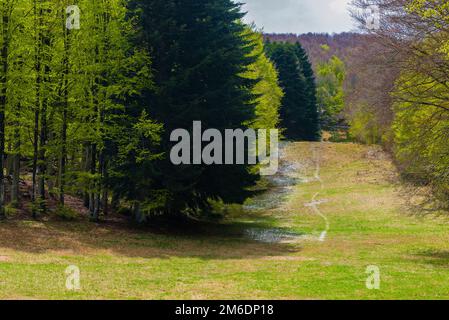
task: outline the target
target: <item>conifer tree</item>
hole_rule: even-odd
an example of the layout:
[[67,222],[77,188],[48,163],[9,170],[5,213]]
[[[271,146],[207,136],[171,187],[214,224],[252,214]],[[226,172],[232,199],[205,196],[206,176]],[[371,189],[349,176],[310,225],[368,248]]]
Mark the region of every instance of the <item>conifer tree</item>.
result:
[[299,42],[295,43],[296,54],[300,62],[302,74],[304,75],[305,82],[306,88],[306,108],[307,112],[306,116],[306,120],[304,123],[305,130],[303,140],[314,141],[320,140],[321,136],[320,123],[319,113],[317,101],[317,90],[315,77],[313,69],[308,56],[306,52]]
[[[143,97],[153,106],[151,117],[164,124],[164,132],[161,143],[161,150],[166,152],[171,149],[170,134],[175,129],[181,128],[192,131],[193,121],[201,120],[203,129],[214,128],[222,132],[226,129],[245,128],[245,124],[254,119],[255,115],[254,97],[252,91],[255,81],[242,75],[255,60],[250,54],[253,48],[249,40],[243,37],[244,27],[239,21],[243,16],[239,5],[229,0],[201,0],[197,1],[177,0],[156,0],[145,2],[135,1],[133,6],[141,11],[142,32],[139,41],[147,46],[152,57],[155,83],[158,92]],[[160,213],[175,215],[190,213],[198,213],[207,208],[209,199],[221,199],[226,202],[242,202],[248,194],[246,188],[254,183],[257,177],[249,173],[248,166],[242,165],[197,165],[173,166],[167,154],[164,159],[157,163],[158,175],[155,179],[156,190],[165,190],[166,198],[160,209]]]
[[306,54],[299,44],[281,43],[267,43],[267,51],[270,57],[275,64],[279,74],[279,78],[281,86],[285,94],[282,101],[281,112],[281,125],[285,130],[285,137],[292,140],[301,140],[314,141],[318,140],[320,136],[319,129],[319,121],[315,95],[316,91],[313,73]]

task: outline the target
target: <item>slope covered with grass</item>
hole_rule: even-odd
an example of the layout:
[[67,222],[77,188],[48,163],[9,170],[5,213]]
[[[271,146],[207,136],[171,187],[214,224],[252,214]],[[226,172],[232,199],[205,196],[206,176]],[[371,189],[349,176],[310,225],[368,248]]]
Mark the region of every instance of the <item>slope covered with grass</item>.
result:
[[[35,221],[21,217],[0,223],[0,298],[61,299],[254,299],[320,299],[449,298],[449,286],[446,280],[449,276],[449,220],[443,215],[422,215],[406,206],[406,198],[391,161],[379,149],[354,144],[297,143],[287,146],[284,158],[293,164],[298,183],[284,197],[284,202],[274,208],[249,212],[235,207],[222,225],[203,224],[179,228],[152,227],[139,229],[129,227],[115,216],[100,224],[87,224],[83,219],[67,222],[54,219]],[[286,241],[256,241],[248,231],[256,227],[260,230],[277,230],[298,235]],[[65,287],[66,280],[65,269],[70,265],[77,265],[81,272],[81,290],[76,292],[68,291]],[[379,266],[381,281],[379,290],[367,290],[365,283],[367,277],[366,268],[371,265]],[[323,242],[318,238],[326,226],[323,215],[329,223],[329,229]],[[308,205],[314,197],[321,216]]]

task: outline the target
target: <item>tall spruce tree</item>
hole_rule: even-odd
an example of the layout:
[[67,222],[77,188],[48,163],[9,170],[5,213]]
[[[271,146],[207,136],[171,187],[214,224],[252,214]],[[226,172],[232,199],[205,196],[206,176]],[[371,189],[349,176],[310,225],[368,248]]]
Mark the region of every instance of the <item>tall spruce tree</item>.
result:
[[301,66],[301,70],[305,80],[306,108],[306,120],[303,125],[305,129],[304,132],[304,140],[313,141],[319,140],[321,138],[320,121],[317,100],[317,90],[315,77],[313,69],[308,56],[306,52],[298,41],[295,45],[296,54],[299,60]]
[[225,129],[245,128],[244,124],[254,119],[255,115],[254,97],[252,93],[252,89],[256,81],[243,76],[255,59],[251,54],[253,47],[251,41],[242,36],[245,26],[238,22],[243,16],[239,5],[230,0],[152,0],[147,2],[133,1],[133,8],[140,10],[142,33],[138,43],[146,44],[152,56],[155,83],[157,90],[155,94],[149,93],[143,99],[152,106],[151,116],[164,125],[164,132],[161,143],[161,150],[167,153],[163,161],[158,161],[157,190],[165,191],[166,197],[158,211],[165,214],[176,215],[183,213],[199,213],[208,208],[209,199],[220,199],[226,202],[243,202],[249,193],[245,189],[256,181],[257,176],[250,174],[247,165],[187,165],[175,166],[170,162],[169,151],[173,145],[169,138],[173,130],[180,128],[188,130],[192,133],[192,125],[194,121],[202,121],[202,129],[215,128],[224,134]]
[[304,124],[306,121],[306,86],[304,77],[301,73],[301,67],[300,62],[293,47],[287,44],[281,43],[274,43],[269,46],[270,57],[274,62],[279,73],[280,84],[285,94],[282,100],[282,105],[280,111],[281,121],[281,125],[285,130],[286,139],[299,140],[304,138]]
[[281,112],[281,125],[285,130],[285,135],[287,139],[296,140],[317,141],[320,137],[319,128],[319,120],[316,102],[316,88],[314,82],[313,72],[305,52],[299,44],[281,43],[267,43],[267,51],[271,59],[275,64],[279,74],[280,84],[285,94],[282,101]]

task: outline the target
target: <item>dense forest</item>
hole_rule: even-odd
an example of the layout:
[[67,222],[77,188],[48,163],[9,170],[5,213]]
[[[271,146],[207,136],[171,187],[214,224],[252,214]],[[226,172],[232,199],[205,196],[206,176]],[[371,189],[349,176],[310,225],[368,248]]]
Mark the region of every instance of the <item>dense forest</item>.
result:
[[309,33],[305,34],[271,34],[267,33],[263,35],[267,42],[286,43],[292,44],[299,43],[305,49],[312,65],[316,80],[318,105],[320,117],[321,128],[331,132],[339,128],[346,130],[348,129],[348,112],[352,111],[348,107],[357,96],[356,88],[361,81],[360,65],[363,56],[368,52],[372,42],[371,35],[364,33],[345,32],[338,34]]
[[[435,197],[444,203],[449,199],[446,138],[447,112],[446,100],[447,24],[447,6],[438,4],[426,5],[419,1],[354,0],[354,18],[360,22],[361,33],[325,34],[263,34],[253,26],[244,24],[241,6],[229,0],[199,1],[192,3],[185,1],[80,0],[74,5],[66,1],[28,1],[6,0],[1,5],[0,61],[0,161],[0,218],[5,218],[9,207],[27,210],[35,218],[53,211],[69,216],[72,209],[65,205],[67,196],[81,198],[94,221],[111,211],[124,210],[140,222],[151,216],[188,216],[209,214],[213,203],[244,203],[259,180],[257,165],[173,164],[169,156],[174,144],[171,132],[180,127],[192,133],[192,123],[200,120],[204,130],[212,128],[220,132],[230,129],[280,129],[284,138],[292,140],[319,141],[323,130],[332,132],[349,131],[348,138],[365,143],[380,143],[393,154],[404,177],[418,184],[431,186]],[[375,4],[384,11],[380,30],[365,29],[362,8]],[[399,22],[394,19],[395,15],[402,16]]]
[[[198,1],[172,0],[131,1],[113,0],[46,1],[4,0],[1,5],[0,61],[0,160],[0,218],[6,218],[9,208],[21,208],[36,218],[55,211],[62,216],[70,216],[72,208],[65,205],[68,196],[82,199],[93,221],[98,221],[103,214],[124,209],[140,222],[151,216],[183,216],[208,214],[212,202],[241,203],[250,195],[250,189],[260,180],[254,165],[217,165],[213,164],[173,165],[169,156],[173,143],[171,134],[177,127],[192,131],[192,123],[200,120],[204,129],[211,128],[222,132],[226,129],[284,129],[286,138],[316,140],[320,137],[314,75],[306,53],[299,44],[281,46],[289,54],[295,67],[280,63],[278,47],[268,50],[261,33],[242,22],[241,6],[229,0]],[[285,77],[286,72],[298,81],[289,82]]]

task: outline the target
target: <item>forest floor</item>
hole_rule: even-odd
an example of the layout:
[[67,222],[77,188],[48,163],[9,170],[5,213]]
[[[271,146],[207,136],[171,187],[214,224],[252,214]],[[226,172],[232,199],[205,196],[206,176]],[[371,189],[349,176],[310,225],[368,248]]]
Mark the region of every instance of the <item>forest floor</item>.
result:
[[[391,160],[378,148],[344,143],[293,143],[285,149],[284,159],[293,165],[297,183],[282,194],[282,201],[272,208],[261,210],[244,210],[237,207],[230,211],[227,221],[219,225],[208,224],[174,230],[161,228],[132,228],[118,218],[109,218],[101,224],[86,223],[84,218],[69,222],[53,219],[34,220],[24,217],[12,218],[0,223],[0,299],[441,299],[449,297],[449,220],[444,213],[424,214],[424,210],[410,206],[410,190],[401,184]],[[70,264],[80,268],[81,289],[77,291],[67,291],[65,270]],[[368,266],[374,266],[380,270],[380,288],[371,290],[366,287]]]

